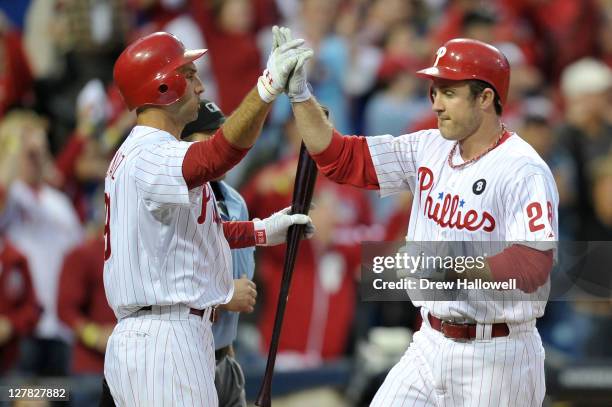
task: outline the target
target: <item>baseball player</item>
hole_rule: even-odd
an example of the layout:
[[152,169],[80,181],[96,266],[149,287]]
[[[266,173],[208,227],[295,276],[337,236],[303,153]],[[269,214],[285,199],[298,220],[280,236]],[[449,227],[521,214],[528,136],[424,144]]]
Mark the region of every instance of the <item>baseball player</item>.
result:
[[[237,406],[246,406],[245,379],[241,367],[235,359],[232,344],[236,336],[239,312],[253,312],[257,294],[255,285],[252,281],[255,267],[254,256],[254,247],[232,249],[232,264],[234,283],[234,293],[229,303],[219,306],[218,317],[212,328],[214,340],[216,365],[215,374],[215,380],[220,406],[232,407]],[[209,139],[225,121],[225,115],[215,103],[208,100],[201,100],[198,118],[186,126],[182,133],[182,137],[192,141]],[[222,180],[218,179],[210,182],[218,206],[220,218],[225,221],[244,221],[249,219],[248,209],[244,200],[238,192]]]
[[297,40],[275,47],[256,86],[210,140],[192,143],[180,141],[180,135],[185,125],[197,118],[200,96],[204,91],[193,61],[202,56],[207,50],[187,50],[177,38],[167,33],[158,32],[139,39],[126,48],[115,63],[114,78],[127,107],[137,113],[136,125],[118,150],[110,164],[105,181],[106,210],[104,283],[107,299],[118,320],[107,344],[104,373],[113,398],[117,406],[217,406],[218,402],[214,381],[215,360],[211,327],[217,305],[229,302],[234,292],[230,249],[258,245],[276,245],[285,242],[288,227],[293,224],[307,224],[306,230],[313,231],[307,215],[289,215],[287,210],[254,222],[225,222],[221,219],[214,194],[209,182],[219,177],[239,162],[256,140],[273,99],[284,90],[290,71],[310,58],[312,51],[299,48],[304,40]]
[[[541,406],[545,394],[544,371],[544,351],[534,321],[543,315],[557,233],[558,194],[549,168],[531,147],[516,134],[504,128],[500,118],[507,97],[510,69],[505,56],[494,47],[476,40],[454,39],[438,49],[432,66],[416,73],[431,80],[432,109],[438,116],[438,128],[399,136],[353,137],[341,136],[329,123],[308,90],[304,68],[297,69],[289,84],[289,93],[298,127],[310,152],[323,173],[337,182],[380,191],[382,196],[409,189],[414,195],[406,241],[469,241],[487,245],[493,242],[516,242],[487,257],[481,269],[470,268],[463,274],[468,280],[503,281],[516,280],[517,289],[501,295],[503,300],[491,300],[488,294],[477,290],[456,301],[412,300],[421,310],[423,323],[405,354],[389,373],[372,401],[372,406]],[[283,30],[286,41],[291,34]]]

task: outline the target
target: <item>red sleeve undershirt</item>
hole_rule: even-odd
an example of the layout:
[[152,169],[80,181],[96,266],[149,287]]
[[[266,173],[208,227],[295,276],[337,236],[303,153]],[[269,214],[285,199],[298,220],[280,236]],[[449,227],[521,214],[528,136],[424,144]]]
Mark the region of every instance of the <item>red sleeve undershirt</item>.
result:
[[366,138],[361,136],[342,136],[334,129],[331,142],[325,150],[317,154],[311,155],[321,172],[326,175],[329,179],[341,184],[347,184],[358,187],[368,189],[380,189],[376,173],[367,143]]
[[183,160],[182,169],[183,176],[189,189],[200,186],[209,181],[220,177],[236,165],[248,152],[249,148],[242,148],[232,145],[225,137],[221,128],[216,131],[213,137],[208,140],[193,143],[188,149]]
[[228,242],[231,249],[243,248],[248,247],[255,246],[255,239],[254,222],[250,221],[231,221],[229,222],[223,222],[224,234]]
[[552,268],[553,260],[553,255],[552,250],[542,251],[518,244],[514,244],[497,255],[492,256],[487,259],[492,276],[494,281],[507,281],[510,279],[516,279],[517,287],[526,293],[530,293],[536,291],[541,286],[545,284]]
[[58,317],[69,326],[74,329],[80,324],[86,323],[88,319],[84,314],[84,309],[88,295],[87,290],[87,271],[86,266],[83,261],[83,249],[77,248],[65,257],[60,275],[58,293]]

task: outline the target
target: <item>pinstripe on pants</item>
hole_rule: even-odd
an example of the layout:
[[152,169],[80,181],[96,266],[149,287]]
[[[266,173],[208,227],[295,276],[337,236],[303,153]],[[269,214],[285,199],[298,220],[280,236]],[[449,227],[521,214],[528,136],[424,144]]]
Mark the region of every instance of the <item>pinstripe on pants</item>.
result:
[[164,307],[154,306],[151,312],[140,311],[119,321],[108,342],[105,360],[105,375],[112,395],[117,406],[218,406],[218,401],[214,381],[214,347],[208,308],[202,318],[188,313],[190,309],[182,305]]
[[421,330],[415,333],[413,342],[400,360],[390,371],[371,404],[376,407],[410,406],[463,407],[505,406],[512,407],[541,406],[545,393],[544,370],[544,352],[539,335],[533,323],[509,324],[510,336],[483,340],[461,341],[450,340],[431,328],[426,318]]

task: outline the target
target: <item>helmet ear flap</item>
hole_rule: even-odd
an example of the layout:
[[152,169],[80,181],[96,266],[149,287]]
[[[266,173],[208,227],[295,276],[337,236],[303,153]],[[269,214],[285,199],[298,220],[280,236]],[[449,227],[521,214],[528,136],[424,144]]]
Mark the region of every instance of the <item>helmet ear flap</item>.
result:
[[173,103],[183,96],[187,86],[186,80],[183,75],[175,71],[173,71],[157,78],[154,84],[155,88],[152,90],[155,94],[155,100],[158,100],[157,104],[166,105]]

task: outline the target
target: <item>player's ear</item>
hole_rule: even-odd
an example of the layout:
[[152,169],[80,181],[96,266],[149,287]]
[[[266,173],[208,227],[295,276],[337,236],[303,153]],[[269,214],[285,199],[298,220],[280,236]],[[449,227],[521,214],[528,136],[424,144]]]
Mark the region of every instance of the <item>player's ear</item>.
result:
[[491,108],[495,109],[494,105],[495,97],[495,93],[493,89],[488,87],[481,92],[481,93],[478,99],[482,110],[486,110],[490,108]]

